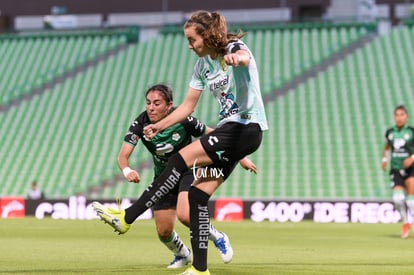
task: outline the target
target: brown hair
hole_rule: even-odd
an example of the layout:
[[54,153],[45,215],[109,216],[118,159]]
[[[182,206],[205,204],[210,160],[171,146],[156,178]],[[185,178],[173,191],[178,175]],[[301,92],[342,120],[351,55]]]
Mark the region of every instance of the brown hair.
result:
[[149,92],[157,91],[161,92],[162,96],[166,102],[167,103],[169,103],[173,101],[173,93],[171,89],[171,88],[166,85],[162,84],[156,84],[151,87],[146,91],[145,96],[147,96]]
[[406,107],[404,105],[401,105],[397,106],[394,110],[394,114],[399,110],[401,110],[405,112],[407,115],[408,113]]
[[229,41],[242,38],[246,34],[240,31],[237,34],[233,33],[228,33],[227,28],[227,24],[224,16],[217,12],[209,12],[204,10],[200,10],[192,13],[191,17],[188,19],[184,25],[184,28],[187,28],[191,26],[194,26],[197,34],[203,37],[205,45],[217,53],[224,55],[226,52],[226,47]]

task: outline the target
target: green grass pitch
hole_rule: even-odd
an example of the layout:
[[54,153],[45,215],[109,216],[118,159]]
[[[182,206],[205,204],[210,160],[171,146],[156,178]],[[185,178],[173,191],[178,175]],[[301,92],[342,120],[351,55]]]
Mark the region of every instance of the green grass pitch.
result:
[[[212,274],[222,275],[257,274],[414,274],[414,237],[403,240],[399,237],[401,224],[319,224],[308,221],[299,223],[274,223],[268,222],[256,223],[249,221],[230,223],[212,221],[217,228],[228,233],[235,252],[233,260],[230,264],[223,264],[214,246],[210,241],[209,252],[209,269]],[[178,274],[184,270],[166,270],[166,266],[172,259],[172,255],[158,240],[152,220],[135,222],[127,234],[119,236],[112,232],[109,226],[98,220],[85,221],[79,220],[61,220],[26,218],[22,219],[0,219],[0,274]],[[177,222],[177,230],[186,244],[190,246],[188,230]]]

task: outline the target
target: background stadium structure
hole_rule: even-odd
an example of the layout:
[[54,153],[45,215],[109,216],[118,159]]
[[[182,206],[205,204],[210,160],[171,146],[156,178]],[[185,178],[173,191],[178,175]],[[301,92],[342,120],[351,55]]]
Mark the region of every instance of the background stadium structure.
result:
[[[385,129],[392,125],[392,109],[399,104],[406,104],[409,110],[414,110],[411,73],[414,69],[414,31],[411,24],[402,25],[381,36],[377,34],[377,23],[298,23],[232,26],[249,32],[244,39],[254,53],[259,67],[262,89],[270,127],[259,150],[250,157],[258,166],[258,175],[250,174],[239,167],[214,196],[221,197],[259,198],[361,200],[380,200],[389,198],[387,176],[380,168],[381,151]],[[174,99],[177,105],[183,100],[196,57],[188,48],[181,27],[165,27],[157,37],[139,42],[130,40],[135,28],[70,31],[43,31],[29,35],[9,34],[0,36],[0,129],[1,136],[0,159],[1,196],[25,196],[30,182],[36,179],[48,198],[61,198],[80,193],[92,198],[136,197],[152,180],[153,174],[150,156],[141,145],[131,158],[132,166],[140,172],[142,184],[132,184],[125,181],[116,164],[117,155],[129,123],[145,108],[144,91],[151,85],[161,81],[169,85],[175,90]],[[215,125],[219,106],[211,97],[203,95],[195,115],[210,125]]]

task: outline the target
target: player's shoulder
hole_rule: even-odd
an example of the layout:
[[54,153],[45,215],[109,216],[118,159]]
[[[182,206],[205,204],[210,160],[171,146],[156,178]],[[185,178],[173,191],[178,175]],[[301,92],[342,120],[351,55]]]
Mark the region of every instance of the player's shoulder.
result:
[[389,127],[391,128],[387,128],[385,132],[386,136],[387,135],[393,131],[394,129],[394,127]]
[[135,132],[139,130],[138,129],[142,128],[146,125],[150,123],[149,117],[148,116],[145,110],[144,112],[140,113],[134,120],[131,124],[130,126],[130,130]]
[[238,39],[233,39],[235,40],[230,40],[227,45],[227,51],[231,53],[234,53],[239,50],[246,50],[250,49],[248,47],[242,40]]
[[414,134],[414,127],[412,126],[406,126],[408,127],[406,128]]
[[146,111],[143,111],[143,112],[139,114],[135,120],[136,121],[141,124],[143,125],[149,123],[149,118]]
[[195,121],[199,120],[193,116],[188,116],[183,120],[182,119],[181,124],[186,125],[194,123],[194,121]]
[[200,134],[204,133],[206,126],[202,121],[197,118],[193,116],[188,116],[186,119],[181,122],[183,126],[187,132],[191,133],[191,135],[199,136]]

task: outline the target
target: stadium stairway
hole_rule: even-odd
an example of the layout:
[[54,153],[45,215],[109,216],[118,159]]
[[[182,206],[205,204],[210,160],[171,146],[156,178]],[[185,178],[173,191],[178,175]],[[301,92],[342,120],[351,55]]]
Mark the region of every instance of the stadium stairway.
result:
[[109,56],[114,54],[125,46],[127,42],[125,36],[78,36],[66,37],[19,37],[11,38],[7,35],[6,38],[0,36],[0,56],[4,62],[0,63],[0,112],[7,111],[9,108],[18,104],[23,100],[29,100],[35,95],[37,95],[59,83],[63,82],[67,78],[83,72],[88,66],[94,66]]

